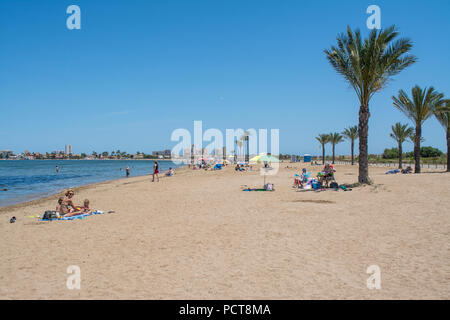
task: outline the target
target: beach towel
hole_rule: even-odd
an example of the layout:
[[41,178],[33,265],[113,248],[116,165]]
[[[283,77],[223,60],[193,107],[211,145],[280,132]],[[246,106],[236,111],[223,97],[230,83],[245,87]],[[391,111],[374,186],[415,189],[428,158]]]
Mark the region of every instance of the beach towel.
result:
[[394,169],[396,170],[390,170],[385,173],[387,174],[396,174],[400,172],[400,170],[398,169]]
[[104,212],[99,210],[97,210],[93,212],[88,214],[82,214],[74,216],[69,217],[65,217],[63,216],[59,218],[45,219],[40,219],[40,221],[50,221],[59,220],[57,221],[66,220],[74,220],[78,219],[79,220],[84,219],[89,216],[100,214],[104,214]]

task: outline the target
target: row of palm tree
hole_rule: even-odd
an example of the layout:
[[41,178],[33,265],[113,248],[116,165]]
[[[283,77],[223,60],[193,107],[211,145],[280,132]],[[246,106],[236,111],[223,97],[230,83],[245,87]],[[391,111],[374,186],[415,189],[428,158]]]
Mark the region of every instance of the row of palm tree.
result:
[[[415,128],[411,129],[414,134],[414,147],[415,169],[415,173],[420,173],[421,169],[420,162],[420,146],[422,138],[422,126],[425,121],[434,115],[435,115],[438,120],[445,116],[449,111],[444,109],[446,108],[445,103],[448,108],[448,100],[444,100],[444,94],[438,92],[432,87],[422,89],[417,85],[412,89],[410,98],[405,91],[400,90],[397,97],[392,97],[394,106],[406,115],[414,123]],[[447,164],[447,171],[449,171],[448,162]]]
[[[404,104],[401,110],[408,114],[410,118],[414,120],[416,124],[416,129],[405,124],[397,123],[392,126],[392,131],[389,135],[398,143],[399,161],[399,169],[402,169],[402,144],[409,138],[414,144],[414,154],[417,171],[417,163],[420,171],[420,145],[424,139],[416,133],[421,131],[421,127],[424,121],[434,115],[435,117],[445,130],[447,143],[447,172],[450,172],[450,166],[449,168],[450,158],[450,100],[445,100],[442,104],[430,109],[429,107],[417,107],[416,103],[408,104]],[[415,87],[413,90],[420,90]],[[394,97],[395,101],[400,100]]]
[[358,126],[354,126],[345,129],[342,133],[335,132],[328,134],[321,134],[316,137],[316,140],[321,144],[322,148],[322,160],[325,164],[325,145],[329,142],[332,146],[332,163],[335,164],[335,146],[342,142],[346,139],[351,142],[351,162],[354,166],[354,143],[356,139],[358,139]]
[[[385,88],[393,77],[408,67],[417,62],[417,58],[409,53],[413,45],[411,40],[407,38],[398,38],[399,34],[394,25],[382,30],[373,29],[364,40],[359,29],[353,32],[349,26],[346,33],[339,34],[337,38],[337,45],[323,51],[330,64],[350,85],[354,90],[360,102],[358,130],[359,142],[359,171],[358,182],[365,184],[370,183],[368,167],[368,127],[370,114],[369,105],[374,94]],[[446,120],[448,128],[448,105],[444,107],[443,95],[431,88],[422,90],[417,86],[412,89],[412,99],[410,99],[402,89],[397,97],[393,97],[394,105],[415,122],[415,145],[414,149],[415,159],[415,172],[420,174],[420,152],[421,128],[424,121],[434,113],[443,118],[444,128]]]

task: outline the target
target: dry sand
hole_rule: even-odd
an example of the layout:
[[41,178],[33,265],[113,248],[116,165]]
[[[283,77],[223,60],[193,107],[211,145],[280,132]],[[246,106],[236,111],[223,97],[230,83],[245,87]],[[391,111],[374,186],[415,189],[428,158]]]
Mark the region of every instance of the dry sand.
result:
[[[231,167],[215,172],[180,170],[176,176],[152,183],[149,176],[118,180],[78,189],[75,198],[76,204],[89,197],[94,208],[115,213],[92,216],[82,220],[43,222],[27,217],[55,207],[57,196],[0,210],[0,299],[258,299],[450,299],[450,175],[446,173],[424,173],[420,175],[385,175],[386,168],[371,168],[371,175],[375,184],[350,191],[300,192],[291,187],[295,169],[283,168],[277,176],[267,179],[275,184],[276,192],[241,192],[241,185],[262,186],[263,179],[257,172],[237,173]],[[69,290],[66,286],[68,265],[78,265],[81,269],[81,290]],[[381,290],[368,290],[366,268],[377,264],[381,269]],[[338,183],[354,183],[357,179],[357,166],[337,166]],[[8,223],[11,216],[17,216],[16,224]],[[320,169],[312,166],[314,174]]]

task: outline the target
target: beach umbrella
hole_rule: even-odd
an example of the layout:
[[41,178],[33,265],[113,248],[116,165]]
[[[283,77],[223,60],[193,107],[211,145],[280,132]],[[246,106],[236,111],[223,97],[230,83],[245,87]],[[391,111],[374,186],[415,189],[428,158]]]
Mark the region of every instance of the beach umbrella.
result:
[[266,162],[279,162],[279,159],[273,156],[264,154],[263,154],[256,156],[249,160],[252,162],[259,162],[257,163]]
[[[278,163],[279,161],[279,159],[273,156],[264,154],[259,154],[261,155],[256,156],[249,160],[252,162],[256,162],[258,163],[265,162],[273,162]],[[264,185],[265,187],[266,175],[268,168],[263,168],[264,172]]]

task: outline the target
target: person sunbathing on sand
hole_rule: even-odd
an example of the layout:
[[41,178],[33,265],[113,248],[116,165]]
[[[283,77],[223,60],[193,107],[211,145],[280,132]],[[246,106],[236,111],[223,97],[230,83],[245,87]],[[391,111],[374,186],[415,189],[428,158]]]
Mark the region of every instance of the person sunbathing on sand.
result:
[[81,210],[79,206],[75,206],[72,199],[74,195],[74,191],[72,189],[68,189],[65,194],[66,196],[64,199],[64,205],[68,208],[69,212],[69,213]]
[[413,170],[412,170],[411,166],[409,166],[405,169],[401,170],[401,173],[404,174],[408,174],[412,173]]
[[79,210],[75,211],[65,214],[65,217],[69,217],[78,215],[83,214],[90,214],[92,211],[90,207],[90,201],[87,199],[85,199],[82,207],[78,207]]
[[65,215],[69,213],[69,208],[65,205],[63,196],[58,199],[58,204],[55,211],[59,213],[61,216]]

